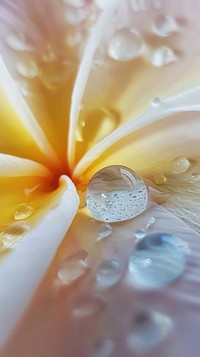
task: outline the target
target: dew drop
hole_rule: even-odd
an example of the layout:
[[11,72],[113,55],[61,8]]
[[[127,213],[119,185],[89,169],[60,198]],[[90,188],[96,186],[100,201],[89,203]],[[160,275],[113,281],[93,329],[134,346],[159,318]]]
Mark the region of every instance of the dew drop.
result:
[[64,3],[68,6],[75,8],[80,8],[84,6],[85,5],[86,5],[87,0],[63,0]]
[[182,274],[185,267],[186,255],[185,242],[182,246],[180,243],[181,240],[167,233],[158,233],[147,236],[141,240],[137,242],[135,249],[132,254],[129,261],[129,271],[131,274],[131,280],[135,285],[142,286],[148,288],[156,288],[169,283],[173,281],[177,278]]
[[23,222],[18,222],[10,225],[7,228],[3,234],[2,239],[3,245],[7,248],[14,248],[19,244],[20,244],[27,232],[28,233],[31,229],[31,228],[27,223]]
[[54,53],[53,49],[50,44],[47,44],[44,52],[42,56],[43,61],[46,62],[50,61],[54,61],[56,57],[55,52]]
[[117,61],[129,61],[139,56],[142,46],[142,41],[139,35],[136,31],[133,31],[128,28],[124,28],[117,30],[111,39],[110,39],[108,47],[108,53],[111,58]]
[[59,279],[63,282],[68,284],[84,275],[89,268],[89,265],[87,260],[87,256],[88,256],[87,252],[81,250],[76,253],[76,254],[71,256],[61,264],[57,274]]
[[16,68],[18,73],[22,76],[27,79],[32,79],[37,77],[39,73],[39,69],[37,64],[34,60],[30,59],[25,59],[17,63]]
[[145,237],[146,233],[146,230],[144,229],[139,229],[135,231],[135,236],[137,239],[141,239]]
[[14,50],[18,52],[22,52],[28,49],[26,42],[25,37],[22,33],[9,33],[6,38],[6,42],[9,47]]
[[190,182],[193,183],[199,183],[200,181],[200,174],[198,173],[193,173],[190,178]]
[[83,296],[76,300],[76,303],[75,301],[72,313],[74,317],[79,318],[83,318],[98,314],[105,308],[106,304],[105,298],[103,296],[96,294],[90,294],[92,295],[87,295]]
[[92,356],[95,357],[109,357],[113,351],[114,348],[113,343],[110,339],[102,338],[98,340],[95,343]]
[[148,190],[141,177],[140,177],[132,170],[126,167],[119,165],[113,165],[100,170],[93,176],[88,185],[86,198],[87,206],[92,217],[98,220],[106,222],[116,222],[128,220],[139,215],[146,209],[148,202]]
[[164,185],[166,183],[167,179],[165,175],[161,172],[156,172],[154,175],[153,180],[156,185]]
[[25,219],[29,217],[33,214],[34,210],[34,207],[28,204],[24,203],[23,203],[19,205],[18,206],[15,211],[14,214],[15,221],[16,220],[21,220]]
[[162,67],[170,64],[176,61],[177,61],[177,57],[171,48],[164,46],[157,48],[153,54],[151,59],[151,63],[156,67]]
[[110,225],[108,224],[101,224],[100,226],[99,224],[98,231],[98,239],[96,240],[100,240],[107,237],[111,235],[112,231],[112,229]]
[[146,9],[145,0],[129,0],[130,4],[131,7],[134,12],[138,13],[142,11],[145,11]]
[[168,336],[172,329],[173,325],[172,320],[167,316],[159,312],[155,311],[150,312],[142,311],[137,313],[133,319],[130,332],[127,340],[129,348],[133,350],[138,352],[142,352],[149,351],[149,349],[157,346]]
[[166,37],[177,31],[178,27],[177,28],[177,24],[173,17],[168,16],[164,15],[160,15],[162,16],[158,16],[154,21],[153,26],[153,31],[158,35],[162,37]]
[[118,124],[118,119],[117,115],[111,112],[111,111],[104,108],[96,108],[86,113],[83,119],[81,117],[79,122],[78,129],[79,133],[78,133],[80,140],[87,142],[98,142],[108,135],[114,130],[115,130]]
[[111,259],[103,261],[97,268],[96,275],[96,281],[98,286],[101,287],[110,287],[114,285],[118,282],[120,278],[122,273],[122,269],[120,264],[117,260]]
[[176,173],[185,173],[189,169],[191,165],[188,159],[183,157],[179,157],[177,158],[173,161],[172,165]]
[[155,107],[156,107],[160,106],[161,102],[161,99],[159,97],[155,97],[152,102],[151,104]]
[[65,19],[67,23],[73,26],[75,26],[79,25],[85,20],[87,16],[86,12],[82,9],[69,9],[71,10],[67,10],[65,14]]

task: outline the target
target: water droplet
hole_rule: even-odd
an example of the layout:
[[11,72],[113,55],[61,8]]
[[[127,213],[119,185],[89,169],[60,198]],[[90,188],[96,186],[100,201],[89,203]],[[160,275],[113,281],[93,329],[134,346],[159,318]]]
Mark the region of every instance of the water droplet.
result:
[[173,162],[172,165],[176,173],[185,173],[189,169],[191,165],[188,159],[183,157],[178,157],[180,158],[176,158]]
[[193,183],[199,183],[200,181],[200,174],[196,173],[193,173],[190,178],[190,182]]
[[153,25],[153,29],[155,33],[162,37],[166,37],[170,35],[178,30],[177,24],[173,17],[162,15],[160,16],[158,16],[154,21]]
[[122,273],[122,269],[120,264],[117,260],[111,259],[110,260],[106,260],[101,263],[97,268],[96,276],[96,280],[99,287],[110,287],[114,285],[118,282],[120,278]]
[[145,237],[146,233],[146,230],[144,229],[139,229],[135,231],[135,236],[137,239],[141,239]]
[[77,32],[72,32],[67,35],[66,42],[69,47],[75,47],[80,45],[82,40],[82,36],[80,32],[76,31]]
[[108,224],[101,224],[100,226],[99,224],[98,231],[98,239],[96,240],[100,240],[107,237],[111,235],[112,231],[112,229],[110,225]]
[[172,329],[173,325],[172,320],[167,316],[159,312],[154,311],[152,312],[140,311],[142,312],[137,313],[132,322],[131,329],[130,333],[128,337],[128,344],[131,349],[138,352],[146,351],[158,345],[168,336]]
[[140,214],[146,209],[148,202],[148,190],[141,177],[140,177],[132,170],[126,167],[118,165],[113,165],[100,170],[93,176],[89,183],[87,190],[87,195],[86,200],[88,208],[92,217],[98,220],[106,222],[116,222],[130,219]]
[[176,61],[177,61],[177,57],[171,48],[164,46],[157,48],[153,54],[151,60],[151,62],[154,66],[159,67],[165,66],[170,64]]
[[151,104],[155,107],[158,107],[161,103],[161,99],[159,97],[155,97],[152,102]]
[[69,257],[68,258],[68,259],[63,262],[58,271],[58,277],[62,282],[66,283],[70,283],[84,275],[89,268],[89,265],[87,260],[87,256],[88,256],[87,252],[81,250],[76,253],[76,254]]
[[14,248],[19,244],[20,244],[25,235],[29,232],[31,228],[27,223],[23,222],[19,222],[9,225],[3,234],[2,239],[3,245],[7,248]]
[[32,79],[37,77],[39,73],[39,69],[37,63],[33,60],[29,59],[25,59],[17,63],[16,68],[19,74],[25,78],[28,79]]
[[85,142],[98,142],[115,130],[118,124],[118,118],[116,114],[104,108],[98,108],[90,111],[85,114],[85,116],[83,112],[83,119],[81,116],[80,118],[78,126],[78,139]]
[[141,240],[137,243],[134,251],[130,258],[129,263],[129,270],[131,274],[131,280],[135,285],[142,286],[149,288],[156,288],[169,283],[173,281],[182,274],[185,266],[186,256],[186,249],[182,247],[175,237],[167,233],[158,233],[147,236]]
[[63,0],[64,3],[68,6],[75,8],[80,8],[84,6],[85,5],[86,5],[87,0]]
[[91,355],[94,357],[109,357],[112,352],[114,348],[113,343],[110,339],[102,338],[98,340],[97,340],[94,346],[93,354]]
[[161,172],[156,172],[154,175],[153,180],[156,185],[162,185],[166,183],[167,179],[165,175]]
[[129,61],[139,56],[141,51],[142,45],[142,41],[139,35],[136,31],[132,31],[128,28],[123,28],[118,30],[117,30],[111,39],[110,38],[108,49],[108,53],[111,58],[118,61]]
[[73,312],[72,312],[74,317],[79,318],[83,318],[96,314],[100,313],[105,307],[106,306],[106,302],[104,297],[100,295],[96,294],[93,294],[89,295],[83,296],[76,300],[76,301],[74,305]]
[[25,219],[29,217],[33,214],[34,210],[34,207],[28,204],[24,203],[23,203],[19,205],[16,209],[14,213],[14,216],[15,220],[21,220]]
[[21,52],[22,52],[28,49],[28,47],[26,43],[25,36],[21,33],[11,33],[7,35],[6,40],[7,43],[10,48],[16,51]]
[[134,12],[138,13],[142,11],[145,11],[146,9],[145,0],[129,0],[131,7]]
[[42,58],[44,62],[53,61],[55,60],[56,56],[51,45],[49,44],[47,44],[44,52],[42,56]]
[[86,21],[87,14],[84,9],[68,9],[65,14],[65,18],[68,24],[73,25],[73,26],[80,25],[85,19]]

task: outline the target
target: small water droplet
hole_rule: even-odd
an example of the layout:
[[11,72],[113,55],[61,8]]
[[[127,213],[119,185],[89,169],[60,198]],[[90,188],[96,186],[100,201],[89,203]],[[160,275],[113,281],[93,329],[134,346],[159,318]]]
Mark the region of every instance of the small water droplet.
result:
[[154,66],[159,67],[165,66],[170,64],[176,61],[177,61],[177,57],[172,49],[168,47],[164,46],[157,48],[154,52],[151,58],[151,62]]
[[87,256],[88,256],[87,252],[81,250],[76,253],[76,254],[71,256],[66,260],[62,263],[58,271],[58,278],[63,282],[68,284],[84,275],[89,268],[89,265],[87,260]]
[[131,7],[134,12],[138,13],[142,11],[145,11],[146,9],[145,0],[129,0],[130,4]]
[[128,28],[123,28],[118,30],[117,30],[111,39],[110,39],[108,47],[108,53],[111,58],[117,61],[129,61],[139,56],[141,51],[142,45],[142,41],[139,35],[136,31],[133,31]]
[[85,114],[83,112],[83,119],[81,116],[78,125],[78,138],[83,141],[88,142],[98,142],[111,133],[115,130],[118,124],[118,119],[117,115],[113,112],[107,109],[103,108],[98,108],[90,111]]
[[153,31],[158,35],[162,37],[166,37],[170,35],[178,30],[177,24],[174,18],[169,16],[164,15],[160,15],[154,20],[153,27]]
[[180,158],[176,158],[173,162],[172,164],[174,171],[175,169],[175,173],[185,173],[189,169],[191,165],[188,159],[183,157],[178,157]]
[[97,268],[96,276],[96,280],[99,287],[110,287],[114,285],[118,282],[120,278],[122,273],[122,269],[120,264],[119,261],[112,259],[108,260],[106,260],[101,263]]
[[199,183],[200,181],[200,174],[198,173],[193,173],[190,178],[190,183]]
[[24,59],[17,63],[16,68],[18,73],[22,76],[27,79],[32,79],[37,77],[39,73],[39,69],[37,64],[34,60],[30,59]]
[[161,106],[159,105],[162,103],[160,98],[159,97],[155,97],[152,102],[151,104],[155,107]]
[[97,240],[100,240],[107,237],[111,235],[112,231],[112,229],[110,225],[108,224],[101,224],[100,226],[99,224],[98,231],[98,236]]
[[105,308],[106,304],[105,298],[103,296],[96,294],[90,294],[92,295],[87,295],[83,296],[76,300],[76,302],[74,304],[73,310],[72,312],[74,317],[79,318],[83,318],[88,317],[93,315],[98,314]]
[[6,38],[7,45],[12,49],[16,51],[21,52],[28,50],[28,48],[25,37],[22,33],[9,33]]
[[85,10],[81,9],[68,9],[65,14],[65,19],[68,24],[75,26],[79,25],[84,21],[86,20],[87,14]]
[[82,40],[82,36],[80,32],[76,31],[74,32],[72,32],[68,34],[66,38],[66,42],[69,47],[75,47],[80,45]]
[[165,175],[161,172],[156,172],[154,175],[153,180],[156,185],[164,185],[166,183],[167,179]]
[[135,236],[137,239],[141,239],[145,237],[146,233],[146,230],[144,229],[139,229],[135,231]]
[[155,311],[150,312],[146,311],[142,311],[137,313],[132,321],[131,330],[128,337],[127,341],[130,348],[135,351],[140,352],[144,352],[158,345],[168,336],[172,329],[173,325],[172,320],[167,316],[159,312]]
[[109,357],[111,354],[114,348],[113,343],[110,339],[102,338],[98,340],[95,343],[92,356],[95,357]]
[[86,5],[87,0],[63,0],[64,3],[68,6],[75,8],[80,8],[84,6],[85,5]]
[[[186,255],[186,249],[184,248],[178,243],[177,238],[167,233],[157,233],[145,237],[137,243],[134,251],[130,258],[129,263],[129,270],[131,274],[131,280],[135,285],[142,286],[149,288],[156,288],[169,283],[173,281],[182,274],[185,267]],[[184,246],[186,245],[184,242]]]
[[15,220],[21,220],[25,219],[29,217],[33,214],[34,210],[34,207],[28,204],[24,203],[23,203],[19,205],[16,209],[14,213],[14,216]]
[[43,61],[46,62],[50,61],[54,61],[56,57],[55,52],[53,50],[52,46],[49,44],[47,44],[44,52],[42,56]]
[[31,230],[31,228],[27,223],[23,222],[19,222],[9,225],[3,234],[2,239],[3,245],[7,248],[14,248],[19,244],[20,244],[25,235]]
[[106,222],[116,222],[128,220],[139,215],[146,209],[148,202],[148,190],[141,177],[140,177],[132,170],[126,167],[118,165],[113,165],[100,170],[91,179],[88,186],[86,200],[88,208],[92,217],[98,220]]

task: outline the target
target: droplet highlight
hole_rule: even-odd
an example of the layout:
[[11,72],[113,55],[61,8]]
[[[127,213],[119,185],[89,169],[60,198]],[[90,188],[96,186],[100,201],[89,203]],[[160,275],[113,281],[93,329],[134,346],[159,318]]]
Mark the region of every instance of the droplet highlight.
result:
[[178,30],[178,27],[176,22],[174,18],[169,16],[164,15],[160,15],[154,20],[153,25],[153,30],[158,36],[165,37],[169,36]]
[[86,197],[87,207],[92,217],[98,220],[109,223],[123,221],[133,218],[140,214],[146,209],[148,202],[148,190],[141,177],[140,177],[132,170],[126,167],[118,165],[112,165],[114,166],[109,166],[97,172],[90,181],[87,190],[87,195]]
[[154,52],[151,58],[151,63],[156,67],[162,67],[170,64],[176,61],[177,61],[177,57],[172,49],[168,47],[164,46],[157,48]]
[[98,267],[96,273],[96,280],[98,287],[106,288],[115,285],[119,280],[121,276],[122,272],[122,268],[120,263],[119,262],[119,261],[113,259],[109,259],[102,262]]
[[34,212],[34,207],[28,204],[24,203],[23,203],[19,205],[18,206],[15,211],[14,214],[15,221],[16,220],[22,220],[27,218],[31,216]]
[[180,158],[176,158],[173,162],[172,165],[175,172],[176,173],[183,173],[187,172],[191,165],[189,160],[188,159],[183,157],[178,157]]
[[132,60],[140,55],[141,50],[142,46],[142,41],[139,34],[135,31],[128,28],[123,28],[118,30],[117,30],[111,39],[110,39],[108,47],[108,53],[111,58],[117,61],[128,61]]
[[137,286],[149,288],[157,288],[163,285],[165,285],[173,281],[183,273],[185,267],[187,250],[186,247],[186,243],[181,244],[181,240],[167,233],[155,233],[144,238],[137,243],[135,249],[132,254],[129,261],[129,269],[131,281]]
[[39,74],[39,69],[37,63],[33,60],[29,59],[25,59],[17,63],[16,68],[18,73],[23,77],[27,79],[31,79],[36,78]]
[[198,173],[193,173],[190,178],[190,182],[193,183],[199,183],[200,181],[200,174]]
[[98,231],[98,236],[97,240],[101,240],[111,235],[112,231],[112,229],[110,225],[108,224],[101,224],[100,226],[99,224]]
[[23,222],[17,222],[8,226],[4,233],[3,234],[2,239],[3,245],[7,248],[12,249],[16,247],[21,243],[24,237],[31,229],[31,228],[27,223]]
[[59,269],[57,274],[59,279],[64,283],[68,284],[76,280],[84,275],[88,270],[90,266],[88,262],[87,256],[88,256],[87,252],[81,250],[76,253],[76,254],[69,257],[62,263]]

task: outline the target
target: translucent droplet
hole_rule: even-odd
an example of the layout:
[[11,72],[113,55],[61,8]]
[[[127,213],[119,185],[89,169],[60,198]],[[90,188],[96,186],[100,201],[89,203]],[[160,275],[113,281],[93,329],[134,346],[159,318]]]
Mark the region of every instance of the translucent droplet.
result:
[[88,142],[98,142],[111,133],[117,127],[118,123],[118,119],[117,115],[108,110],[104,108],[97,108],[87,112],[83,118],[80,118],[78,130],[80,132],[78,133],[80,140]]
[[85,5],[86,5],[87,0],[63,0],[64,3],[68,6],[75,8],[80,8],[84,6]]
[[161,99],[159,97],[155,97],[152,102],[151,104],[155,107],[159,106],[161,103]]
[[186,255],[186,250],[180,244],[175,237],[167,233],[158,233],[147,236],[141,240],[137,242],[135,249],[132,254],[129,261],[129,270],[131,274],[131,280],[135,285],[142,286],[149,288],[155,288],[169,283],[173,281],[182,274],[185,267]]
[[158,48],[157,48],[153,54],[151,60],[152,64],[157,67],[160,67],[168,65],[176,61],[177,61],[177,57],[171,48],[163,46]]
[[191,165],[188,159],[183,157],[179,157],[174,160],[172,164],[175,172],[178,173],[185,173],[189,169]]
[[31,228],[27,223],[23,222],[19,222],[9,225],[3,234],[2,239],[3,245],[7,248],[14,248],[19,244],[20,244],[25,235],[29,232]]
[[137,230],[135,232],[135,236],[137,239],[141,239],[145,237],[148,230],[155,222],[156,221],[155,217],[150,217],[148,220],[148,221],[145,227]]
[[118,282],[120,278],[122,273],[122,269],[120,264],[119,261],[112,259],[108,260],[103,261],[99,266],[98,266],[96,274],[96,279],[98,286],[103,287],[109,287],[114,285]]
[[46,62],[50,61],[54,61],[56,57],[55,52],[54,53],[53,49],[49,43],[48,45],[47,43],[46,48],[42,56],[43,61]]
[[166,183],[167,179],[165,175],[161,172],[156,172],[154,175],[153,180],[156,185],[162,185]]
[[33,60],[29,59],[25,59],[17,63],[16,68],[19,74],[25,78],[28,79],[32,79],[37,77],[39,73],[39,69],[37,63]]
[[21,220],[25,219],[29,217],[33,214],[34,210],[34,207],[28,204],[24,203],[22,204],[20,204],[16,209],[14,213],[14,216],[15,220]]
[[90,295],[82,296],[75,302],[74,307],[72,312],[74,317],[79,318],[83,318],[88,317],[92,315],[98,314],[105,308],[106,304],[105,298],[103,296],[96,294],[92,294]]
[[92,357],[109,357],[111,354],[114,348],[113,343],[110,339],[102,338],[98,340],[97,340],[94,346]]
[[118,61],[129,61],[139,56],[142,46],[142,41],[139,35],[136,31],[132,31],[128,28],[124,28],[117,30],[111,39],[109,43],[108,49],[108,53],[111,58]]
[[190,178],[190,182],[193,183],[199,183],[200,181],[200,174],[196,173],[193,173]]
[[154,20],[153,27],[154,32],[160,36],[165,37],[169,36],[170,35],[178,30],[177,24],[174,18],[169,16],[162,15],[160,16],[159,16]]
[[68,9],[65,14],[65,18],[68,24],[75,26],[79,25],[85,20],[87,15],[85,11],[86,10],[80,9]]
[[93,176],[88,185],[86,203],[92,217],[98,220],[106,222],[116,222],[130,219],[140,214],[146,209],[148,202],[148,190],[141,177],[140,177],[132,170],[126,167],[118,165],[112,165],[114,166],[109,166],[99,171]]
[[87,256],[88,256],[87,252],[81,250],[76,253],[76,254],[71,256],[66,260],[63,262],[58,271],[58,278],[63,282],[68,284],[84,275],[89,268],[89,265],[87,260]]
[[67,36],[66,41],[67,45],[70,47],[75,47],[80,45],[82,40],[82,36],[80,32],[76,31],[76,32],[69,33]]
[[100,226],[99,224],[98,231],[98,236],[97,240],[100,240],[107,237],[111,235],[112,231],[112,229],[110,225],[106,224],[101,224]]
[[129,0],[131,7],[134,12],[138,13],[142,11],[145,11],[146,9],[145,0]]
[[128,337],[128,344],[131,349],[138,352],[142,352],[149,351],[149,349],[157,346],[168,336],[172,329],[173,325],[172,320],[167,316],[159,312],[154,311],[150,312],[141,311],[135,316],[132,322],[131,329],[130,333]]
[[11,33],[7,35],[6,40],[7,43],[10,48],[16,51],[21,52],[22,52],[28,49],[28,47],[26,43],[25,36],[21,33]]

